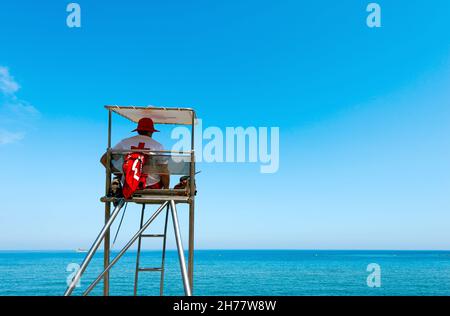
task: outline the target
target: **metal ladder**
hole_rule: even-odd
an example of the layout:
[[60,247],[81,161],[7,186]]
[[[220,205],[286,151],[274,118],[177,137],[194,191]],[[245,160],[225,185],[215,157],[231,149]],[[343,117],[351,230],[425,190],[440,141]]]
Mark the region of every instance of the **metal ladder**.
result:
[[[167,205],[164,228],[164,234],[145,234],[144,231],[139,235],[138,240],[138,244],[137,253],[135,274],[134,287],[134,296],[137,296],[138,282],[140,272],[161,272],[160,285],[160,296],[164,295],[163,294],[164,284],[164,269],[166,248],[167,232],[168,219],[169,211],[169,205]],[[142,238],[163,238],[162,254],[161,265],[160,267],[140,267],[140,262],[141,246]],[[142,229],[144,222],[145,208],[145,204],[143,204],[141,214],[140,225],[140,229]]]

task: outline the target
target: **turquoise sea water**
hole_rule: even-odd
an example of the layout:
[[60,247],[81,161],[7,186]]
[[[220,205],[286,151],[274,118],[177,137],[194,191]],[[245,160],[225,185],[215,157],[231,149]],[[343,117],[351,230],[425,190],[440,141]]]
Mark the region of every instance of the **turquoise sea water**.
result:
[[[262,250],[198,250],[195,255],[195,295],[450,295],[450,252],[428,251],[330,251]],[[1,251],[0,256],[0,295],[62,295],[65,289],[67,276],[71,273],[65,270],[69,263],[81,263],[85,253],[65,252],[37,252]],[[113,269],[111,273],[111,295],[132,295],[136,252],[130,252],[125,255]],[[167,251],[165,295],[182,295],[183,292],[176,251]],[[159,295],[159,275],[157,271],[140,273],[139,295]],[[81,282],[81,287],[73,293],[79,295],[102,269],[102,256],[100,252],[93,260]],[[369,274],[366,270],[369,263],[378,263],[381,268],[381,288],[368,288],[366,281]],[[145,251],[141,258],[142,266],[152,267],[157,266],[160,260],[160,251]],[[101,282],[92,294],[101,295]]]

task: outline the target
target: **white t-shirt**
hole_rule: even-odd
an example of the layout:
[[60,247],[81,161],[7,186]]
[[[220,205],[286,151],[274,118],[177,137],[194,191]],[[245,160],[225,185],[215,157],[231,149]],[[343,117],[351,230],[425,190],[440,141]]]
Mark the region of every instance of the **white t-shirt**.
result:
[[[137,135],[122,140],[116,145],[111,149],[116,150],[122,150],[141,149],[155,151],[160,151],[164,150],[163,145],[148,136],[141,135]],[[156,174],[149,174],[146,181],[146,185],[149,186],[160,182],[160,175]],[[115,168],[122,171],[123,158],[112,162]],[[164,163],[163,161],[160,163]]]

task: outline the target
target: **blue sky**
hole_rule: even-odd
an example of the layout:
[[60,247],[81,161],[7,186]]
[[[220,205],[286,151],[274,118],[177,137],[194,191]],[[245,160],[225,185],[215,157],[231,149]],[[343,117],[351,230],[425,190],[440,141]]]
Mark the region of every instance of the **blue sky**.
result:
[[[382,9],[382,28],[371,29],[366,26],[366,6],[370,1],[149,1],[80,1],[82,27],[74,30],[66,26],[66,1],[30,1],[18,0],[0,4],[0,74],[18,84],[0,92],[0,160],[2,178],[0,216],[0,249],[70,249],[89,246],[101,226],[103,210],[99,199],[104,189],[104,172],[97,161],[106,148],[106,104],[164,105],[194,107],[206,126],[275,126],[280,128],[280,168],[276,174],[261,174],[257,164],[200,164],[196,226],[197,248],[384,249],[448,249],[450,245],[450,140],[450,59],[448,1],[378,1]],[[123,243],[138,223],[138,209],[130,207],[118,242]],[[133,124],[116,117],[114,141],[131,135]],[[171,129],[163,128],[157,139],[166,141]],[[186,211],[181,208],[182,227],[186,233]]]

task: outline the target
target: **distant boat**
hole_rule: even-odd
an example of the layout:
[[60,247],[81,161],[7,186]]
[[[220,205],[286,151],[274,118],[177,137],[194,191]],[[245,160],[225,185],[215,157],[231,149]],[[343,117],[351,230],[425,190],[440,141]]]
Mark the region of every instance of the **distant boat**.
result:
[[76,251],[78,253],[84,253],[88,252],[87,249],[81,248],[77,248]]

